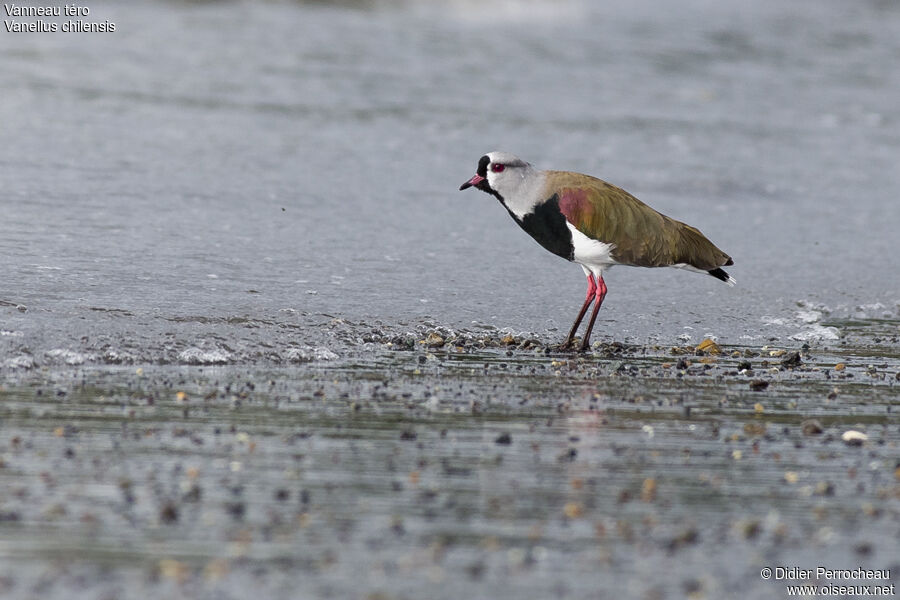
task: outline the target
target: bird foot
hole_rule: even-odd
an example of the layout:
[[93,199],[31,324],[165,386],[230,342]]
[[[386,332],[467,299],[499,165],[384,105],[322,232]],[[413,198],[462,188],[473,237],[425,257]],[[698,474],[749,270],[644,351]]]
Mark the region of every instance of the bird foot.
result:
[[575,339],[569,339],[555,347],[555,350],[559,352],[584,352],[584,346],[576,346]]

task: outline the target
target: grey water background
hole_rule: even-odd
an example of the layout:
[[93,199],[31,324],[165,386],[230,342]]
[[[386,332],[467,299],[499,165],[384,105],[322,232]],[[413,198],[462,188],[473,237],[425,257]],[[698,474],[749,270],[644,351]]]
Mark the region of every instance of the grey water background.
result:
[[890,2],[692,2],[309,3],[91,3],[91,19],[115,21],[114,34],[0,34],[0,237],[2,328],[29,352],[72,347],[74,341],[107,331],[106,347],[132,343],[132,352],[154,360],[156,340],[180,319],[262,318],[301,326],[316,314],[384,324],[430,321],[457,328],[479,323],[538,333],[567,328],[583,297],[582,271],[541,250],[486,194],[456,191],[485,151],[504,148],[542,167],[582,171],[618,184],[666,214],[695,225],[734,257],[738,288],[678,270],[613,269],[597,339],[664,340],[710,333],[729,343],[753,343],[774,335],[814,340],[835,338],[835,331],[817,326],[822,317],[896,317],[900,298],[897,254],[900,136],[900,7]]

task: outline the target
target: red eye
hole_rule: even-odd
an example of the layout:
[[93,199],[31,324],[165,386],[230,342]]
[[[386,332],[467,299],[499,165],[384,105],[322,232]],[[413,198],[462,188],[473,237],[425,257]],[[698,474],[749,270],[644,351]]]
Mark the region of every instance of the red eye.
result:
[[490,166],[492,167],[491,168],[492,172],[498,173],[503,171],[505,169],[505,165],[501,163],[495,163]]

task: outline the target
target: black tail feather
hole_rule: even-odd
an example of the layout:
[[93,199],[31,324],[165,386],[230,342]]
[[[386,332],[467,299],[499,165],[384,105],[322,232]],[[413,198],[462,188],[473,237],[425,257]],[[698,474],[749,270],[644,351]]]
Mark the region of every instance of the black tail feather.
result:
[[708,271],[709,275],[710,275],[725,282],[728,282],[730,278],[729,274],[721,268],[717,268]]

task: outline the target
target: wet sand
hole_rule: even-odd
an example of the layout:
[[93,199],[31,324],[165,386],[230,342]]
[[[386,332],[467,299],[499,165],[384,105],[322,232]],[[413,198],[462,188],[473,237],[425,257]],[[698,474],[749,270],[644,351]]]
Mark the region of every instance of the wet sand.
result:
[[846,333],[839,343],[812,347],[795,342],[749,347],[716,344],[641,346],[599,341],[588,355],[555,352],[550,336],[514,335],[488,327],[462,333],[422,322],[406,328],[331,320],[322,324],[345,342],[332,350],[310,348],[291,365],[263,359],[246,365],[89,364],[5,370],[1,396],[0,589],[7,597],[231,597],[438,598],[770,598],[786,596],[786,582],[760,579],[765,566],[891,569],[894,584],[899,573],[900,473],[900,347],[897,320],[839,324]]

